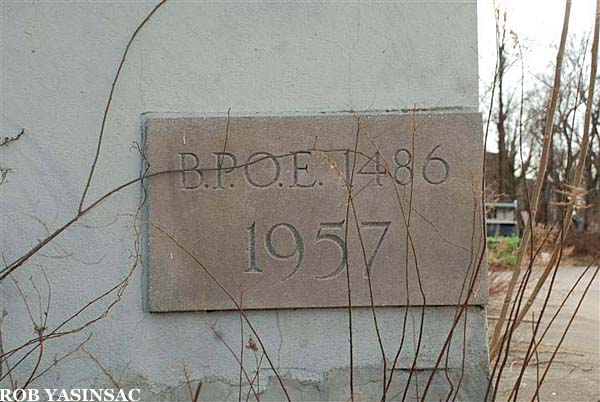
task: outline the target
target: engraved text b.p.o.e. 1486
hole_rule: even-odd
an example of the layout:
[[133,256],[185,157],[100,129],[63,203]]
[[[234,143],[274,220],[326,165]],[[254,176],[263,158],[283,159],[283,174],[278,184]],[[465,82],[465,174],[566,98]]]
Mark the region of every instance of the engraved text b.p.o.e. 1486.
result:
[[481,207],[482,145],[480,115],[475,113],[385,113],[377,114],[326,114],[311,116],[205,116],[149,115],[145,116],[146,156],[151,177],[146,180],[149,202],[148,224],[149,242],[149,301],[151,312],[237,309],[231,298],[245,309],[349,306],[348,282],[353,306],[454,305],[464,302],[470,287],[472,291],[467,300],[469,304],[484,304],[487,298]]

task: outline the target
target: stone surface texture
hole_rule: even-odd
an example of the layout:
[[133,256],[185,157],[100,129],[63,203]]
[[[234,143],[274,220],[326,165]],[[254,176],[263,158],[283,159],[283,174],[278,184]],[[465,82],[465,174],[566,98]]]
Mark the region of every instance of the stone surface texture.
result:
[[[224,113],[303,114],[348,111],[424,110],[445,113],[478,112],[476,2],[413,1],[393,3],[235,3],[167,2],[144,27],[132,45],[116,88],[87,204],[139,174],[142,159],[135,145],[142,142],[142,118],[148,112]],[[1,250],[6,261],[13,261],[75,215],[96,147],[102,115],[119,60],[134,29],[155,4],[147,2],[1,2],[2,57],[2,136],[11,136],[26,128],[23,138],[0,149],[2,169],[12,169],[1,188]],[[35,387],[69,387],[113,386],[105,371],[124,387],[143,387],[145,401],[189,401],[183,367],[191,379],[205,382],[203,401],[238,400],[239,367],[223,342],[240,351],[240,317],[236,311],[212,312],[149,313],[147,295],[148,260],[144,258],[129,280],[128,287],[109,315],[83,331],[46,342],[42,368],[68,353],[91,335],[85,346],[96,361],[80,350],[35,381]],[[48,276],[52,294],[48,326],[53,328],[127,276],[140,246],[133,220],[143,188],[137,183],[110,197],[56,239],[14,275],[37,318],[38,301],[31,277],[46,302],[47,289],[41,267]],[[348,395],[348,312],[345,308],[315,309],[255,310],[247,313],[295,400],[346,400]],[[457,309],[452,306],[388,307],[377,309],[386,354],[393,355],[405,328],[406,337],[394,381],[403,381],[410,366],[423,312],[426,321],[418,363],[418,390],[411,386],[410,399],[422,390],[422,379],[432,367]],[[450,378],[462,378],[460,400],[481,400],[487,376],[485,307],[469,306],[465,334],[457,336],[448,358]],[[353,310],[355,383],[363,401],[379,399],[381,356],[375,336],[371,308],[357,308]],[[6,350],[36,336],[22,299],[12,280],[1,283],[1,309],[7,312],[2,323],[3,346]],[[281,400],[281,393],[264,359],[260,371],[261,400]],[[65,327],[71,328],[99,316],[117,296],[113,292]],[[30,357],[13,372],[23,383],[36,361]],[[436,376],[432,399],[449,392],[445,376]],[[256,368],[253,350],[245,349],[244,360],[251,375]],[[463,338],[467,340],[464,377],[461,368]],[[245,325],[243,342],[247,344],[250,331]],[[453,207],[441,204],[450,216]]]
[[[482,250],[480,187],[481,181],[481,120],[479,114],[422,113],[388,114],[336,114],[312,116],[180,117],[151,117],[145,120],[147,158],[151,174],[159,174],[148,180],[149,218],[149,300],[151,311],[173,311],[237,309],[231,297],[245,308],[347,307],[349,279],[353,306],[455,305],[467,299],[465,289],[476,270],[479,275],[468,304],[485,304],[487,285],[485,269],[477,269]],[[352,183],[352,199],[348,200],[348,186]],[[346,264],[350,266],[350,278],[346,277]]]

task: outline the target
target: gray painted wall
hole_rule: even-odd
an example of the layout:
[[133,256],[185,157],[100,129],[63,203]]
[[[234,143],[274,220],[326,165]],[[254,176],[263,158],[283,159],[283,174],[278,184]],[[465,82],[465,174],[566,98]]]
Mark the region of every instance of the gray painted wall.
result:
[[[478,110],[476,2],[418,1],[393,3],[209,3],[172,1],[159,10],[132,46],[109,114],[101,156],[88,200],[94,199],[139,173],[140,156],[130,145],[140,139],[141,115],[146,112],[202,112],[275,113],[356,110],[421,109]],[[1,187],[1,250],[6,261],[13,261],[75,214],[93,156],[105,102],[121,55],[131,33],[155,3],[139,2],[2,2],[2,96],[1,137],[11,136],[26,128],[23,138],[0,149],[2,168],[12,170]],[[91,334],[85,347],[123,387],[142,387],[145,401],[188,400],[182,369],[184,365],[191,378],[205,381],[201,400],[238,400],[238,370],[236,362],[212,330],[217,330],[236,351],[240,346],[240,320],[236,312],[151,314],[145,310],[144,266],[136,269],[122,298],[107,317],[80,333],[46,342],[42,368],[74,348]],[[15,274],[35,319],[39,314],[38,299],[30,277],[46,300],[46,286],[40,267],[46,271],[52,288],[48,327],[52,328],[126,276],[132,263],[135,235],[132,218],[141,191],[138,184],[110,198],[53,242]],[[347,310],[310,310],[254,311],[249,314],[282,375],[286,377],[294,400],[343,400],[348,398]],[[381,393],[380,371],[381,361],[369,309],[354,310],[355,331],[356,395],[373,400]],[[482,400],[487,375],[487,332],[484,307],[473,307],[468,310],[466,370],[458,400]],[[32,386],[78,388],[112,384],[93,360],[81,352],[71,355]],[[2,282],[3,336],[5,350],[35,336],[23,300],[12,281]],[[420,391],[448,330],[456,309],[428,307],[418,375]],[[393,354],[402,333],[404,308],[384,308],[379,314],[387,352]],[[399,366],[410,367],[422,309],[411,308],[408,315],[407,337]],[[280,392],[264,363],[260,382],[264,400],[281,400]],[[459,330],[450,357],[450,376],[459,379],[463,335]],[[66,327],[72,328],[99,314],[114,297],[102,302]],[[36,360],[31,358],[14,371],[22,384]],[[445,393],[448,385],[440,375],[430,397],[436,400]],[[408,374],[406,370],[396,372],[395,395]],[[246,349],[245,362],[252,362],[255,356]]]

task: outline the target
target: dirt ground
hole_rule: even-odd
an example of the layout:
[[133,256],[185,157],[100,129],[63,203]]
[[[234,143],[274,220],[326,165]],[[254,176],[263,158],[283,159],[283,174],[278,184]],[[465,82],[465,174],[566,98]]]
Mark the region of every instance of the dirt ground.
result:
[[[600,279],[596,277],[545,379],[539,397],[539,401],[562,401],[566,402],[583,401],[600,402]],[[542,376],[549,360],[592,273],[592,268],[571,296],[552,327],[539,347],[538,362],[534,358],[525,371],[518,395],[518,401],[531,401],[536,386],[537,376]],[[522,366],[523,356],[529,345],[532,331],[531,316],[527,323],[523,323],[518,330],[504,370],[503,379],[498,389],[497,400],[506,400],[510,395],[515,379],[519,376]],[[564,266],[559,269],[553,291],[542,322],[540,333],[553,315],[570,289],[586,268],[579,266]],[[488,311],[490,332],[495,325],[503,291],[492,292]],[[534,313],[538,316],[542,303],[538,300]],[[492,273],[490,275],[500,275],[506,277],[508,273]],[[505,281],[495,280],[496,284]]]

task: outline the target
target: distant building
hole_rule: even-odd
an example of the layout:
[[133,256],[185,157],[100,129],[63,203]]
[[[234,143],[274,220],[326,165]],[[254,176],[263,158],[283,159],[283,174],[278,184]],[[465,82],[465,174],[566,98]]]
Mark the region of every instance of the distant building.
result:
[[519,236],[519,225],[517,217],[518,205],[516,200],[512,203],[486,203],[486,231],[488,236]]
[[[535,181],[533,178],[517,179],[514,188],[513,196],[499,193],[498,160],[498,153],[492,152],[486,152],[485,159],[485,200],[488,205],[488,211],[486,219],[488,235],[493,235],[509,228],[505,228],[499,231],[500,227],[493,221],[509,219],[507,214],[513,214],[511,219],[518,225],[517,229],[522,231],[527,220],[529,200],[532,195]],[[572,219],[572,232],[577,233],[600,233],[600,188],[578,194]],[[564,197],[573,189],[563,184],[559,185],[555,183],[546,183],[542,189],[537,215],[536,222],[547,225],[560,224],[563,218],[564,203],[568,201]],[[509,209],[514,212],[503,211]],[[546,186],[550,185],[549,192]]]
[[490,152],[486,152],[485,165],[485,190],[486,212],[486,230],[488,236],[517,236],[520,230],[519,215],[519,205],[525,205],[516,199],[514,199],[507,195],[498,193],[499,186],[498,183],[498,153]]

